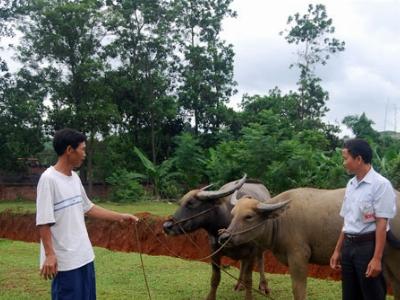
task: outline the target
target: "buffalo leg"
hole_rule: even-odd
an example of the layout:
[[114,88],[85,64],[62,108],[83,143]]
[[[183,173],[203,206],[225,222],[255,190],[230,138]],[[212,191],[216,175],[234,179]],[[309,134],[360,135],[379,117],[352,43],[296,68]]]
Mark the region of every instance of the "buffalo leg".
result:
[[259,284],[259,289],[262,293],[267,295],[270,291],[268,287],[268,283],[266,277],[265,278],[264,263],[264,258],[263,253],[262,251],[258,251],[256,259],[260,277]]
[[244,280],[244,273],[243,262],[241,259],[240,264],[240,269],[239,278],[234,288],[235,291],[241,291],[245,289]]
[[400,300],[400,269],[398,266],[400,259],[400,251],[389,246],[387,247],[386,247],[383,261],[384,263],[385,274],[388,278],[390,282],[393,289],[393,295],[395,300]]
[[288,259],[289,270],[292,282],[292,289],[294,300],[305,300],[306,298],[307,273],[308,269],[308,255],[302,251],[299,250],[294,253],[289,254]]
[[216,293],[221,277],[221,269],[220,271],[221,265],[221,256],[218,254],[214,255],[211,259],[212,261],[212,274],[210,284],[210,290],[208,295],[206,299],[209,300],[215,300],[216,298]]
[[242,261],[241,268],[243,269],[243,273],[245,289],[245,299],[247,300],[251,300],[252,298],[252,273],[254,261],[254,257],[250,257],[246,259],[243,259]]

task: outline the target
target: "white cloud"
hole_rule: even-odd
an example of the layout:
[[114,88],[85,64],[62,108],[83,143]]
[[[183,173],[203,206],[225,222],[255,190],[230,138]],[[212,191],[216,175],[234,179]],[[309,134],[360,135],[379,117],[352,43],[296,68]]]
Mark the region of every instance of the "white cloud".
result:
[[[400,0],[366,1],[328,0],[330,1],[310,1],[315,4],[321,2],[326,5],[328,16],[332,18],[336,29],[335,36],[346,42],[346,50],[331,58],[326,66],[317,68],[317,73],[322,79],[322,85],[330,93],[330,99],[327,105],[330,110],[326,118],[332,123],[339,122],[347,115],[366,113],[368,117],[374,121],[376,130],[394,129],[395,109],[396,105],[398,113],[397,131],[400,131],[400,77],[398,73],[400,66],[400,24],[397,20],[400,13]],[[291,70],[287,67],[295,61],[295,47],[287,43],[278,33],[286,28],[287,17],[297,12],[301,14],[306,12],[309,1],[297,0],[266,1],[262,0],[234,0],[232,7],[238,12],[238,17],[224,21],[223,38],[234,45],[236,55],[235,62],[235,78],[238,83],[239,94],[232,98],[232,106],[239,102],[243,93],[256,94],[264,94],[274,86],[278,86],[283,90],[294,89],[298,76],[295,70]]]

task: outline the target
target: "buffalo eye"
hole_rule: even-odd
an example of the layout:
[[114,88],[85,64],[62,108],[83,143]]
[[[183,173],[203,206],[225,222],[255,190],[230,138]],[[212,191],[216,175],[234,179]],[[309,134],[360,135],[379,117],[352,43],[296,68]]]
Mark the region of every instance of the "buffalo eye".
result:
[[247,221],[249,221],[253,219],[254,215],[247,215],[243,218]]
[[189,200],[186,204],[186,206],[190,208],[194,206],[195,202],[193,200]]

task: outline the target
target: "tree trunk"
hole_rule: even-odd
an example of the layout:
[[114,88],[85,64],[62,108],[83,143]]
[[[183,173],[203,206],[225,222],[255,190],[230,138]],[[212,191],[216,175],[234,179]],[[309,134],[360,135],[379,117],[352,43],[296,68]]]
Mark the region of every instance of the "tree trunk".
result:
[[87,147],[87,174],[88,192],[88,196],[91,197],[93,196],[93,163],[94,143],[94,136],[91,132]]
[[152,156],[152,160],[154,165],[158,164],[157,163],[156,159],[157,159],[156,155],[155,134],[154,114],[152,112],[151,115],[151,140]]

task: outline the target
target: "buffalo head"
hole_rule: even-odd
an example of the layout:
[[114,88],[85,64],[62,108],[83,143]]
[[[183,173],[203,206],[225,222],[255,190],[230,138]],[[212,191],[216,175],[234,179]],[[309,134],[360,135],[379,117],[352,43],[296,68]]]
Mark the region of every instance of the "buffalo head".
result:
[[267,224],[266,220],[278,217],[287,207],[290,201],[286,201],[273,204],[262,202],[249,196],[245,196],[238,200],[233,195],[231,202],[235,204],[235,207],[231,210],[232,218],[231,223],[227,229],[222,231],[219,237],[219,243],[228,246],[236,246],[256,240],[261,236],[265,235],[266,232],[265,227]]
[[179,202],[179,207],[171,219],[164,222],[163,226],[164,232],[170,235],[178,235],[187,232],[192,232],[198,229],[213,225],[209,223],[214,222],[213,218],[220,203],[221,199],[230,195],[242,187],[246,180],[246,174],[243,178],[225,186],[219,190],[215,191],[209,191],[207,190],[210,186],[200,189],[190,191],[181,198]]

